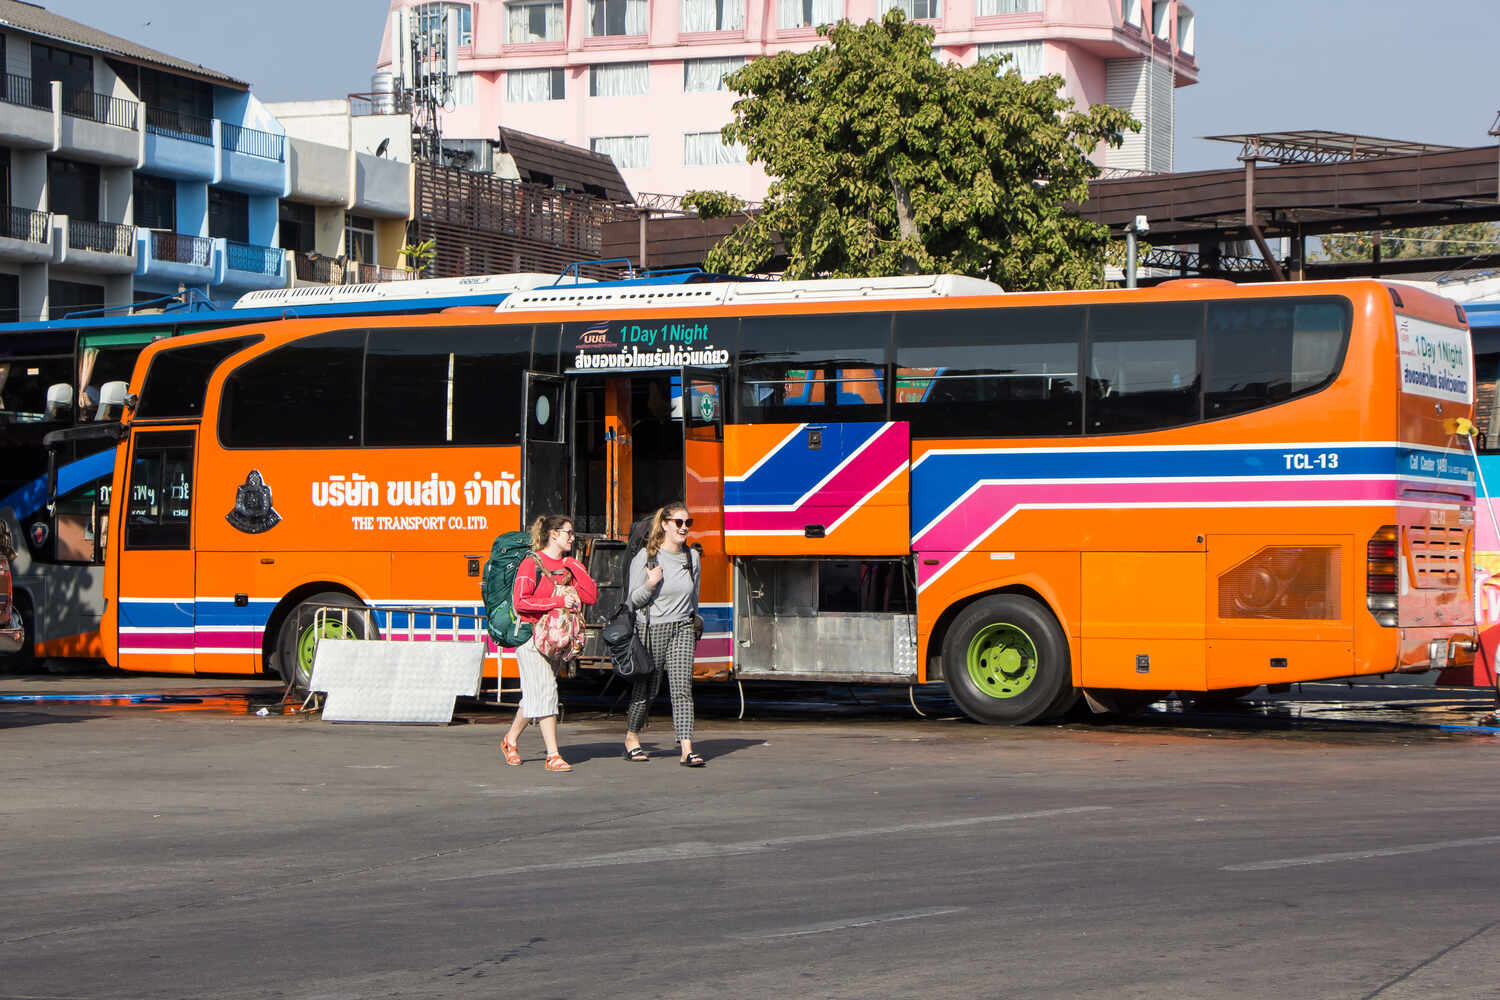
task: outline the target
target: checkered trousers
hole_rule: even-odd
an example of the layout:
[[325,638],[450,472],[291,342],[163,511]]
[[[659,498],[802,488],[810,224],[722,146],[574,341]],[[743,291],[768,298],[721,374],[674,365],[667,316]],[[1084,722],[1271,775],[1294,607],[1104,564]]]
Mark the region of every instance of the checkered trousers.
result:
[[637,733],[645,731],[651,704],[659,691],[663,674],[667,675],[671,697],[674,732],[677,741],[693,739],[694,717],[692,678],[696,645],[693,620],[688,620],[648,625],[645,645],[657,669],[635,680],[627,713],[627,730]]

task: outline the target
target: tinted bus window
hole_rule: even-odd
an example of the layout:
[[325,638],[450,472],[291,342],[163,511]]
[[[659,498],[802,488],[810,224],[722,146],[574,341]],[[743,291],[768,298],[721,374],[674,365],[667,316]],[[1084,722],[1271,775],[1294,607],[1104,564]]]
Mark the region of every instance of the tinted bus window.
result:
[[366,400],[364,444],[370,446],[505,445],[519,443],[521,412],[517,399],[530,358],[531,327],[462,329],[372,330],[369,335],[365,365]]
[[878,421],[886,419],[886,360],[891,324],[889,313],[835,316],[753,317],[742,320],[737,373],[739,422]]
[[207,383],[220,363],[229,356],[260,341],[263,337],[254,335],[164,350],[153,357],[144,380],[135,414],[136,419],[191,418],[201,418]]
[[1475,370],[1475,390],[1474,421],[1478,431],[1476,446],[1482,452],[1494,452],[1500,449],[1500,328],[1477,327],[1471,330]]
[[1132,303],[1091,307],[1089,321],[1087,432],[1093,434],[1139,431],[1185,425],[1200,420],[1200,341],[1202,336],[1204,309],[1203,303]]
[[[73,355],[64,356],[21,358],[14,358],[0,362],[0,412],[16,420],[38,421],[48,419],[46,404],[47,389],[54,384],[73,385]],[[69,407],[65,412],[50,414],[51,420],[57,422],[72,420],[72,411]]]
[[139,432],[133,438],[131,466],[126,507],[125,547],[135,549],[187,549],[190,545],[190,520],[193,459],[193,432],[188,431]]
[[362,403],[361,392],[364,331],[340,331],[308,337],[282,346],[242,364],[226,379],[219,419],[220,441],[228,448],[279,447],[355,447],[359,446]]
[[898,314],[895,321],[894,419],[910,421],[914,437],[1072,435],[1081,432],[1082,400],[1079,360],[1084,314],[1082,307],[971,310]]
[[1207,305],[1207,370],[1205,376],[1205,416],[1210,418],[1240,413],[1287,400],[1296,395],[1317,390],[1332,381],[1342,362],[1351,320],[1351,308],[1346,300],[1302,300],[1212,302]]

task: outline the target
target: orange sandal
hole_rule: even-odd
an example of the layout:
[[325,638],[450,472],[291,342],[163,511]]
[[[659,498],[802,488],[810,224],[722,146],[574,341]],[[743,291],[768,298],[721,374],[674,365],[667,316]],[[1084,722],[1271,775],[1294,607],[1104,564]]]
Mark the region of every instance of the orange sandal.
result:
[[522,759],[515,744],[509,742],[507,738],[503,737],[500,746],[505,762],[508,766],[520,766],[522,763]]
[[574,768],[559,755],[551,755],[546,758],[544,766],[545,770],[555,772],[569,772]]

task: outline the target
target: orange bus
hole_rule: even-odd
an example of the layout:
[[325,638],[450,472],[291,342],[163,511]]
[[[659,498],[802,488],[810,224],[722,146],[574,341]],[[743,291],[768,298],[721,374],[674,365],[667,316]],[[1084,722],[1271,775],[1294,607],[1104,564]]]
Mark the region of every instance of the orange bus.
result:
[[[995,724],[1056,717],[1085,693],[1107,707],[1164,691],[1223,692],[1270,684],[1428,668],[1472,660],[1474,467],[1459,433],[1472,413],[1473,366],[1463,311],[1429,293],[1368,281],[1239,286],[1217,281],[1170,282],[1152,289],[1012,294],[971,278],[916,276],[882,279],[523,291],[485,315],[287,321],[156,343],[141,356],[115,476],[104,635],[111,662],[130,670],[306,676],[312,645],[309,609],[329,604],[475,609],[483,559],[494,536],[549,510],[573,515],[608,611],[624,539],[634,518],[679,495],[691,506],[704,559],[699,677],[912,685],[942,680],[967,715]],[[171,351],[196,351],[198,383],[155,387],[152,367]],[[515,672],[503,650],[488,660],[488,676]]]

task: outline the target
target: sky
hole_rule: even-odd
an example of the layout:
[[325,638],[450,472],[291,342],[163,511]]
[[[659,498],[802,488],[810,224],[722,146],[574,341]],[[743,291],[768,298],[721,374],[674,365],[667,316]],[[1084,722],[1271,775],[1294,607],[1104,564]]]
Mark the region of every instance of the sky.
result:
[[[1461,146],[1495,143],[1487,133],[1500,111],[1500,4],[1489,0],[1189,0],[1196,14],[1200,83],[1176,90],[1176,167],[1179,171],[1235,167],[1236,146],[1200,139],[1209,135],[1315,129]],[[263,101],[331,98],[368,89],[389,4],[382,0],[271,0],[213,5],[197,0],[41,0],[53,12],[245,80]]]

